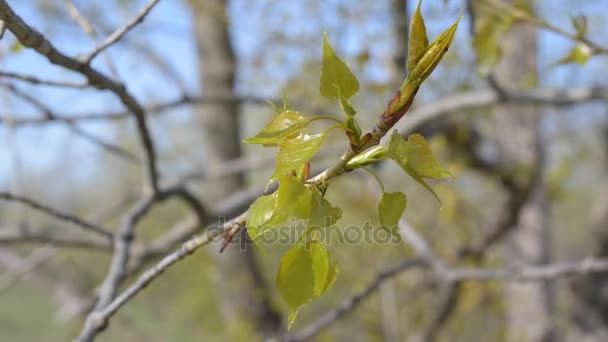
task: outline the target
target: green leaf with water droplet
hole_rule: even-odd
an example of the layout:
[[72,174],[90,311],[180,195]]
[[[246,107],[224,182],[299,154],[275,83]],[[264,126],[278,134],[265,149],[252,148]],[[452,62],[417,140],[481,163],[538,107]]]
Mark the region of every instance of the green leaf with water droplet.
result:
[[310,135],[302,133],[297,136],[283,141],[280,147],[277,158],[277,165],[274,173],[271,179],[278,179],[289,174],[294,170],[299,170],[302,165],[310,160],[315,155],[322,144],[327,134],[325,133]]
[[320,80],[320,88],[319,88],[321,95],[327,98],[338,99],[339,97],[336,87],[340,89],[342,95],[347,99],[356,94],[359,89],[359,83],[357,79],[345,63],[335,52],[328,42],[326,33],[324,34],[323,47],[323,53],[322,68]]
[[[259,235],[264,229],[266,226],[271,225],[273,220],[277,224],[282,224],[281,219],[278,215],[274,215],[276,206],[278,193],[259,197],[249,208],[247,222],[247,231],[250,238],[254,241],[256,241]],[[280,215],[280,212],[276,213]]]
[[290,110],[285,110],[273,117],[269,123],[259,133],[252,137],[244,140],[244,142],[254,144],[262,144],[270,146],[280,145],[285,140],[298,135],[309,123],[309,121],[300,115],[298,112]]
[[424,54],[425,51],[429,45],[426,28],[420,9],[422,0],[420,0],[412,17],[410,26],[409,43],[408,49],[407,70],[411,72],[415,67]]

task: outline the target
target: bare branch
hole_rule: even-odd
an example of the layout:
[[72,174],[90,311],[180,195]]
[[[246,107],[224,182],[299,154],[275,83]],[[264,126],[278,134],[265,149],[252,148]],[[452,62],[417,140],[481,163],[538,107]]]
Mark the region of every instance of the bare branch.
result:
[[76,341],[91,341],[97,334],[105,329],[109,320],[119,309],[171,266],[194,252],[201,247],[208,244],[224,232],[238,229],[245,222],[246,212],[238,217],[232,220],[219,229],[215,230],[208,229],[203,234],[195,236],[182,244],[181,248],[174,252],[166,256],[155,265],[142,274],[137,280],[118,296],[107,305],[101,309],[96,310],[90,313],[80,334]]
[[[145,109],[146,112],[152,114],[160,114],[172,109],[185,105],[204,104],[244,103],[267,104],[267,99],[255,96],[215,95],[199,96],[183,95],[175,99],[162,103],[148,105]],[[75,122],[86,121],[113,121],[124,120],[132,114],[128,111],[117,111],[115,112],[93,113],[84,113],[69,115],[56,115],[52,120],[48,118],[20,118],[11,121],[14,126],[31,125],[37,125],[44,124],[55,121],[71,121]],[[4,116],[0,121],[8,121]],[[275,98],[275,102],[280,101]]]
[[290,336],[285,336],[282,340],[291,342],[300,341],[307,341],[313,338],[326,328],[357,308],[362,301],[377,291],[380,285],[387,280],[390,279],[404,271],[414,268],[424,267],[426,263],[423,259],[417,258],[412,259],[408,259],[395,266],[384,271],[378,274],[376,278],[362,291],[345,299],[338,307],[324,314],[314,322],[306,327],[298,334]]
[[112,247],[112,243],[111,236],[106,238],[94,237],[90,236],[86,237],[74,237],[66,234],[60,233],[34,232],[24,229],[4,227],[0,227],[0,245],[12,245],[35,244],[46,244],[61,247],[66,247],[83,249],[88,250],[94,250],[111,251]]
[[13,259],[11,258],[3,258],[3,253],[0,249],[0,262],[10,270],[2,277],[0,277],[0,294],[8,289],[35,270],[52,259],[52,257],[56,255],[57,249],[51,246],[45,246],[36,249],[25,259],[18,258],[19,260],[18,264],[6,259]]
[[[66,121],[65,123],[70,131],[104,150],[125,160],[136,164],[140,163],[139,158],[135,155],[127,150],[102,140],[102,139],[93,135],[70,121]],[[39,100],[33,96],[9,83],[0,83],[0,85],[6,88],[16,95],[40,110],[41,110],[45,117],[52,119],[56,116],[50,109]]]
[[[95,44],[99,44],[98,43],[97,39],[98,37],[97,33],[92,26],[88,21],[80,12],[71,0],[64,0],[64,4],[68,12],[72,17],[81,27],[85,32],[92,40]],[[118,79],[118,72],[108,53],[104,52],[103,54],[104,60],[110,71]]]
[[108,90],[114,93],[135,117],[139,134],[146,156],[148,182],[154,192],[158,192],[158,179],[156,161],[156,154],[151,136],[148,129],[144,109],[132,95],[127,90],[124,84],[114,81],[95,69],[89,64],[70,57],[57,50],[48,39],[24,22],[12,9],[5,0],[0,0],[0,19],[6,22],[8,28],[17,38],[23,46],[34,49],[39,53],[47,58],[51,63],[62,66],[66,68],[86,76],[90,85],[102,89]]
[[59,87],[80,89],[88,87],[88,83],[84,82],[58,81],[41,79],[34,76],[16,73],[5,71],[0,71],[0,78],[9,78],[26,82],[37,85],[42,85]]
[[[434,276],[443,279],[448,279],[449,283],[455,284],[464,281],[486,281],[501,280],[511,282],[521,282],[554,280],[568,276],[583,275],[593,273],[608,272],[608,258],[588,258],[581,261],[560,263],[538,266],[524,266],[501,269],[483,269],[465,268],[447,269],[440,271],[430,269]],[[398,265],[379,274],[369,286],[359,293],[345,299],[339,307],[328,312],[306,327],[298,334],[284,337],[283,341],[304,341],[313,338],[326,328],[354,310],[362,300],[368,297],[376,291],[381,283],[407,270],[414,268],[429,268],[429,264],[422,259],[408,259]]]
[[118,41],[138,24],[142,22],[146,16],[159,1],[160,0],[151,0],[137,15],[132,18],[124,25],[118,29],[116,31],[106,38],[106,40],[99,45],[92,51],[83,58],[84,62],[87,64],[100,53]]
[[47,214],[60,220],[72,223],[88,231],[92,232],[105,238],[111,238],[112,234],[106,230],[73,215],[57,210],[25,197],[14,195],[8,192],[0,192],[0,199],[17,202],[27,206],[33,209]]

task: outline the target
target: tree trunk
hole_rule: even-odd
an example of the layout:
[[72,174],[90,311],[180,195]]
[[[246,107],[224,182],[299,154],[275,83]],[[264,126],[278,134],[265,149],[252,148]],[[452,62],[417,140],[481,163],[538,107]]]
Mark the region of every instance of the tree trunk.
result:
[[[498,107],[495,113],[495,135],[500,159],[512,172],[521,173],[521,178],[516,178],[531,188],[531,195],[519,214],[518,224],[509,237],[506,258],[510,264],[543,264],[549,261],[550,241],[543,177],[543,151],[538,130],[538,121],[537,109],[533,106],[511,106],[503,105]],[[552,317],[554,297],[550,283],[511,283],[506,285],[505,291],[507,304],[507,335],[509,341],[551,341],[555,339]],[[534,83],[537,78],[537,40],[535,27],[524,23],[517,23],[504,35],[499,43],[502,50],[502,57],[489,80],[499,89],[516,90]],[[527,8],[532,9],[531,0],[526,0]],[[512,4],[514,0],[500,0]],[[516,1],[519,5],[525,1]]]
[[[279,330],[281,323],[280,316],[272,309],[266,284],[256,263],[253,247],[246,244],[230,245],[221,255],[216,250],[212,252],[217,262],[219,278],[218,295],[227,333],[233,337],[251,337],[261,333],[266,336],[272,335]],[[203,92],[207,95],[230,95],[234,93],[236,61],[228,29],[227,0],[191,0],[195,25],[195,35],[198,49],[200,77]],[[204,144],[204,164],[200,167],[209,168],[240,156],[239,108],[237,103],[222,103],[201,105],[196,115],[196,125],[201,128]],[[243,174],[216,179],[211,183],[205,184],[204,190],[205,198],[210,203],[239,189],[243,184]]]

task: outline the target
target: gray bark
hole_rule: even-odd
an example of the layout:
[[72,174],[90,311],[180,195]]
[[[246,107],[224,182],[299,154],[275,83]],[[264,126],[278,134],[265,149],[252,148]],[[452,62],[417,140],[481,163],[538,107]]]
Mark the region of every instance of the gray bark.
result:
[[[512,106],[504,105],[498,107],[495,113],[495,128],[494,132],[499,158],[512,172],[521,173],[521,181],[531,188],[531,195],[519,214],[518,223],[509,238],[506,258],[510,263],[539,264],[547,263],[550,258],[550,237],[547,222],[546,198],[543,181],[543,152],[538,129],[538,116],[534,113],[538,110],[533,106]],[[509,341],[552,341],[556,338],[552,316],[554,299],[553,290],[550,283],[509,283],[505,290],[507,306],[507,335]],[[524,23],[519,23],[514,25],[510,31],[504,35],[500,43],[502,50],[502,58],[496,67],[491,79],[494,85],[507,90],[519,89],[537,78],[537,40],[535,27]]]
[[[244,330],[251,333],[250,337],[260,334],[267,336],[276,333],[281,324],[280,316],[272,309],[266,284],[256,263],[253,246],[241,243],[237,245],[230,245],[221,255],[216,250],[212,252],[217,262],[219,277],[218,291],[222,313],[228,335],[233,335],[237,330],[241,336]],[[228,29],[227,0],[191,0],[194,12],[195,34],[199,54],[200,80],[204,95],[229,95],[234,93],[236,65],[236,61]],[[235,103],[224,103],[220,104],[208,104],[199,108],[196,117],[196,126],[200,127],[204,141],[204,155],[205,163],[200,167],[209,168],[240,156],[241,139],[239,132],[239,106]],[[219,179],[205,185],[204,190],[205,197],[211,206],[218,199],[223,198],[242,187],[244,180],[242,173]],[[241,234],[238,238],[246,238],[245,234]]]

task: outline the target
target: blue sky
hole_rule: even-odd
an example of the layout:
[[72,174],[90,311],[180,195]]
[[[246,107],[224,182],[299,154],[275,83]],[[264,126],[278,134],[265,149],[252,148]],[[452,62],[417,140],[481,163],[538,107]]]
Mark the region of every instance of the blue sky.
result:
[[[238,74],[239,92],[274,98],[282,85],[299,73],[305,62],[320,58],[321,34],[326,29],[330,40],[338,52],[349,59],[368,49],[379,60],[384,56],[390,56],[390,21],[388,1],[362,1],[356,6],[345,0],[318,1],[232,0],[230,8],[231,29],[236,51],[242,63]],[[12,150],[16,151],[26,176],[40,177],[38,184],[46,184],[41,180],[67,166],[71,176],[60,184],[71,184],[75,181],[87,182],[108,158],[96,147],[71,134],[60,123],[41,127],[30,127],[13,130],[0,124],[0,188],[7,188],[14,179]],[[130,34],[129,38],[148,44],[174,68],[191,92],[198,92],[196,53],[191,34],[191,15],[183,2],[162,0],[142,25]],[[597,84],[606,85],[607,57],[594,58],[585,66],[567,66],[549,69],[549,64],[566,54],[572,43],[554,34],[543,31],[539,32],[539,56],[543,86],[562,88]],[[178,88],[126,46],[118,45],[108,50],[122,78],[138,99],[145,103],[172,99],[179,95]],[[119,110],[123,107],[111,94],[88,90],[69,90],[46,87],[34,87],[21,83],[16,83],[20,88],[29,90],[55,111],[62,114]],[[71,55],[86,52],[94,46],[91,40],[71,21],[57,22],[32,1],[14,1],[14,9],[30,23],[49,36],[59,49]],[[570,30],[569,14],[586,14],[590,20],[590,37],[599,43],[608,45],[608,28],[605,23],[608,0],[566,1],[540,1],[539,13],[549,21]],[[0,43],[0,70],[33,74],[49,79],[82,80],[78,75],[50,65],[34,52],[24,50],[15,54],[8,51],[15,40],[9,32]],[[459,1],[427,0],[423,7],[431,38],[452,22],[458,12]],[[132,125],[118,127],[114,124],[88,123],[81,127],[108,141],[124,139],[131,141],[134,133]],[[114,12],[114,1],[97,2],[106,24],[115,27],[138,10],[146,1],[139,0]],[[153,131],[161,151],[170,150],[176,141],[165,138],[166,125],[187,124],[189,110],[183,107],[171,115],[173,122],[153,120]],[[38,111],[0,89],[0,115],[38,116]],[[388,78],[388,69],[380,63],[372,63],[361,76],[366,81],[381,82]],[[457,38],[457,52],[466,58],[473,56],[468,41],[468,23],[465,17]],[[340,13],[365,19],[344,24],[340,19]],[[597,115],[580,116],[581,124],[598,119]],[[94,64],[103,70],[107,70],[101,57]],[[138,145],[129,144],[130,150],[139,152]],[[268,44],[279,36],[282,44]],[[425,92],[430,97],[439,96],[430,89]],[[588,112],[601,112],[593,105]],[[116,17],[109,17],[108,13],[119,13]],[[184,136],[183,145],[190,141]]]

